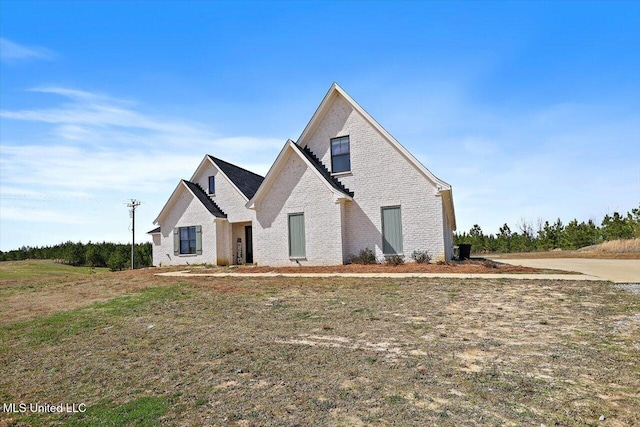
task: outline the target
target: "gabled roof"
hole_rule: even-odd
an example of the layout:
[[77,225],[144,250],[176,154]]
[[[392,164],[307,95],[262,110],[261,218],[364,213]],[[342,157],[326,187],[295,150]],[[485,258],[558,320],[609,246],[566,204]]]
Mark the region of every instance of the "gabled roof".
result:
[[331,175],[331,174],[315,155],[307,148],[302,148],[298,145],[294,143],[294,147],[302,153],[317,170],[328,183],[335,189],[349,196],[353,197],[354,193],[344,186],[338,179]]
[[189,181],[183,180],[183,182],[191,191],[201,202],[210,213],[216,217],[221,218],[226,218],[227,216],[220,208],[217,204],[210,199],[204,190],[201,186],[195,183]]
[[304,150],[289,138],[285,144],[275,161],[269,170],[262,183],[251,199],[244,205],[248,208],[254,208],[255,203],[266,193],[277,175],[285,164],[287,156],[286,154],[290,151],[301,158],[308,168],[313,171],[316,175],[338,199],[352,200],[352,193],[329,174],[319,163],[319,161],[313,159],[309,152]]
[[210,155],[207,155],[219,168],[227,177],[245,196],[247,200],[252,198],[264,179],[265,178],[250,171],[217,158]]
[[264,179],[264,177],[220,159],[210,155],[205,155],[203,159],[197,168],[191,178],[191,181],[195,181],[201,169],[205,164],[210,163],[214,165],[246,201],[253,197],[253,196]]
[[453,230],[456,230],[455,216],[451,191],[452,191],[451,185],[440,179],[431,172],[404,147],[336,83],[334,82],[325,96],[309,122],[298,139],[297,143],[300,147],[305,148],[307,144],[306,138],[311,135],[327,112],[336,96],[341,96],[396,149],[424,176],[435,184],[441,194],[446,195],[443,199],[446,213]]
[[154,221],[154,224],[158,224],[160,219],[168,208],[173,205],[174,202],[182,191],[188,191],[201,202],[204,207],[216,218],[226,218],[227,216],[220,208],[218,205],[209,198],[204,190],[198,184],[185,180],[181,180],[164,206],[158,216]]
[[161,227],[158,227],[154,229],[146,233],[149,234],[156,234],[161,232]]

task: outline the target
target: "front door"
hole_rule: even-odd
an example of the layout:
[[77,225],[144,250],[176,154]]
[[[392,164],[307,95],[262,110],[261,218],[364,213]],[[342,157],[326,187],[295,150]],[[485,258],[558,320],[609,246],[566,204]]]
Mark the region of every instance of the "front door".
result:
[[248,264],[253,264],[253,260],[252,239],[252,226],[245,226],[245,240],[246,244],[245,257],[245,263]]

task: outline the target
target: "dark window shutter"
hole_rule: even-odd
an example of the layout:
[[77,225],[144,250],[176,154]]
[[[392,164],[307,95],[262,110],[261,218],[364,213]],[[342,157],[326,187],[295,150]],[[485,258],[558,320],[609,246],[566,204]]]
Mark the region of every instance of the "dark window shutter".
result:
[[201,227],[202,226],[199,225],[195,226],[196,230],[196,254],[201,256],[202,252],[202,232]]
[[179,228],[174,228],[173,233],[173,243],[174,255],[179,255],[180,251],[180,239]]

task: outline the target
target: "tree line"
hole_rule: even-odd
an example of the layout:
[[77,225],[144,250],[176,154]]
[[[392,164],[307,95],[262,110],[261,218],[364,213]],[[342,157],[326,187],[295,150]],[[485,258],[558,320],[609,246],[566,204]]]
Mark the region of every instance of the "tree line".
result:
[[454,233],[454,245],[471,244],[473,252],[479,253],[496,252],[520,252],[545,251],[554,249],[573,250],[611,240],[640,238],[640,207],[627,212],[624,216],[615,211],[612,215],[606,214],[599,226],[592,220],[580,222],[575,219],[565,225],[559,218],[553,223],[546,221],[538,220],[536,231],[528,220],[521,219],[516,225],[516,232],[506,223],[500,228],[498,234],[485,234],[479,225],[475,224],[468,232]]
[[[112,271],[131,268],[131,246],[127,244],[118,244],[106,242],[98,243],[76,243],[69,241],[68,242],[50,246],[36,247],[24,246],[18,249],[5,252],[0,251],[0,261],[7,261],[31,259],[51,259],[74,266],[109,267]],[[152,247],[150,242],[135,245],[134,252],[134,262],[135,268],[152,266]]]

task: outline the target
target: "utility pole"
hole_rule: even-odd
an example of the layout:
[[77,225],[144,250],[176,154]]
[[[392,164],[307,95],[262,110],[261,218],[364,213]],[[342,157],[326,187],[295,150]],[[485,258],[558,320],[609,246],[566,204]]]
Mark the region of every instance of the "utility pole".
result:
[[134,261],[135,239],[135,211],[137,207],[142,203],[135,199],[131,199],[131,202],[126,205],[130,208],[130,212],[132,220],[132,232],[131,255],[131,269],[134,270]]

